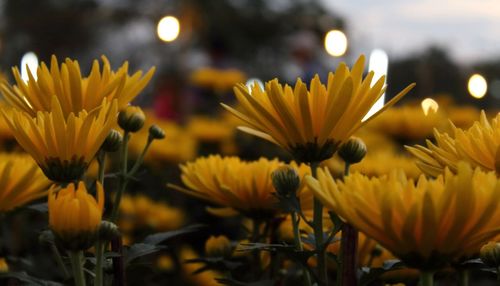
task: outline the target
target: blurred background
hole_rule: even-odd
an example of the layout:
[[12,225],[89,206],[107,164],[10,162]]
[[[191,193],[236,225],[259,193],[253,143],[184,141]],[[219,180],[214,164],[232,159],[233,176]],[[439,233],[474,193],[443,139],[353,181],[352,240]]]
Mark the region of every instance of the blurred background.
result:
[[[418,86],[399,103],[356,133],[367,143],[369,154],[354,170],[372,176],[385,175],[395,168],[402,168],[409,177],[417,178],[421,173],[414,161],[404,150],[403,145],[421,144],[432,137],[433,128],[449,132],[448,118],[458,127],[467,128],[479,118],[479,110],[485,109],[490,119],[497,113],[500,100],[500,2],[496,0],[440,0],[439,5],[433,0],[330,1],[326,0],[182,0],[163,1],[151,0],[0,0],[0,76],[13,83],[10,67],[20,66],[23,79],[28,80],[27,65],[34,72],[39,62],[50,62],[51,55],[56,55],[60,63],[67,57],[78,60],[83,74],[88,74],[93,60],[105,55],[115,70],[128,60],[130,75],[139,70],[147,71],[154,65],[157,70],[148,87],[133,102],[142,106],[147,116],[146,126],[156,123],[166,131],[166,139],[153,143],[145,159],[145,170],[140,175],[140,180],[131,184],[122,206],[119,225],[127,245],[140,241],[147,234],[176,229],[191,223],[204,223],[211,226],[206,231],[178,241],[177,245],[188,243],[201,252],[205,241],[211,234],[226,234],[233,242],[243,237],[239,218],[222,219],[206,214],[206,203],[166,188],[166,183],[182,184],[178,165],[207,154],[236,155],[243,159],[256,159],[262,156],[289,161],[290,156],[271,144],[239,132],[235,128],[241,122],[223,112],[219,102],[234,103],[232,88],[236,83],[259,84],[278,77],[281,82],[293,84],[299,76],[307,82],[317,73],[324,81],[342,60],[351,65],[361,53],[367,55],[368,69],[375,71],[376,76],[387,75],[387,89],[385,101],[412,82]],[[61,279],[38,246],[36,233],[46,227],[46,219],[38,214],[13,213],[9,219],[9,227],[21,229],[12,232],[10,250],[16,256],[35,256],[31,269],[20,258],[18,268],[45,279]],[[179,276],[176,269],[185,266],[173,265],[170,250],[159,254],[157,265],[161,271],[146,277],[142,274],[153,272],[141,261],[126,271],[137,271],[137,283],[162,282]],[[6,124],[0,118],[0,146],[6,151],[19,150]],[[129,146],[132,161],[141,152],[148,135],[147,127],[133,136]],[[325,164],[342,175],[341,160],[335,158]],[[26,219],[39,222],[37,227],[19,228]],[[88,176],[95,176],[98,167],[94,161]],[[117,169],[111,160],[109,173]],[[11,258],[10,268],[17,269]],[[209,285],[193,282],[188,285]],[[113,187],[111,178],[105,182]],[[166,279],[163,271],[171,274]]]
[[85,74],[94,59],[106,54],[115,68],[128,59],[132,70],[157,66],[157,72],[150,87],[136,101],[143,106],[154,106],[160,116],[182,121],[187,114],[201,112],[205,109],[196,97],[197,88],[210,87],[210,71],[238,71],[215,75],[226,77],[227,86],[222,82],[215,88],[219,91],[229,91],[233,81],[258,79],[263,82],[277,77],[286,82],[294,82],[297,77],[308,80],[317,72],[323,79],[341,60],[351,63],[363,52],[370,60],[370,69],[387,75],[388,98],[410,82],[417,82],[417,88],[405,101],[418,100],[432,95],[447,96],[456,103],[474,105],[481,108],[496,107],[500,99],[500,3],[493,0],[446,0],[438,6],[432,0],[410,1],[367,1],[287,0],[266,1],[260,0],[178,1],[134,0],[78,0],[58,1],[0,0],[0,70],[9,75],[11,66],[49,60],[53,53],[61,60],[67,57],[78,59]]

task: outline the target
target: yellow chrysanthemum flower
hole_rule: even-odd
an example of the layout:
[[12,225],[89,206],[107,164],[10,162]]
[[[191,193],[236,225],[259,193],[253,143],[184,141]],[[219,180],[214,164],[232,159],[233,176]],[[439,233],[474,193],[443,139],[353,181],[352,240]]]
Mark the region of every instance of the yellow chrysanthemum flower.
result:
[[410,85],[394,97],[380,110],[367,120],[362,121],[372,106],[385,91],[384,83],[386,77],[382,77],[372,84],[374,74],[372,70],[363,80],[365,57],[361,55],[351,70],[342,62],[338,67],[335,73],[329,73],[327,86],[323,85],[317,75],[312,80],[308,90],[307,85],[299,79],[293,88],[287,85],[283,86],[275,79],[266,83],[264,91],[255,84],[250,92],[245,85],[240,84],[235,87],[235,94],[241,106],[237,109],[221,104],[229,111],[244,121],[250,127],[240,127],[241,130],[272,142],[291,152],[297,160],[304,162],[319,162],[329,158],[334,154],[338,146],[350,137],[353,133],[367,122],[395,103],[403,96],[413,88],[414,84]]
[[481,246],[500,232],[498,224],[500,220],[500,181],[493,172],[486,173],[478,169],[474,170],[467,164],[460,162],[456,176],[447,170],[444,176],[440,176],[435,180],[428,180],[422,175],[416,183],[401,173],[394,172],[390,176],[371,179],[359,174],[352,174],[341,180],[334,180],[327,170],[319,170],[317,180],[309,176],[305,178],[316,196],[329,208],[360,231],[373,238],[408,265],[423,270],[434,270],[460,258],[476,253]]
[[3,213],[42,197],[47,194],[47,190],[51,182],[45,177],[43,173],[30,156],[26,154],[2,153],[0,156],[0,213]]
[[96,237],[101,221],[104,204],[104,194],[102,186],[98,181],[96,184],[97,201],[92,195],[88,194],[84,183],[80,181],[77,187],[72,183],[57,192],[57,188],[54,184],[49,191],[48,205],[49,213],[49,225],[51,229],[67,249],[76,250],[82,250],[90,247]]
[[[185,189],[177,186],[169,185],[171,187],[192,196],[211,202],[220,206],[238,211],[240,213],[253,218],[266,218],[273,214],[277,211],[277,199],[273,194],[275,190],[272,184],[271,173],[284,164],[276,159],[270,160],[263,158],[256,161],[247,162],[241,160],[237,157],[222,157],[218,155],[212,155],[212,156],[199,158],[193,162],[189,162],[180,166],[182,172],[181,179],[188,189]],[[297,167],[299,174],[303,175],[307,172],[310,172],[308,166],[302,164]]]
[[153,76],[155,68],[151,68],[143,77],[141,70],[130,76],[128,74],[128,62],[124,63],[116,72],[112,71],[109,62],[105,56],[101,57],[104,63],[101,72],[98,60],[94,61],[90,74],[86,77],[82,76],[78,61],[67,59],[59,66],[56,56],[52,56],[50,70],[43,61],[36,71],[37,79],[35,80],[31,71],[28,71],[29,79],[26,83],[21,79],[20,72],[16,66],[12,70],[17,85],[12,86],[6,83],[1,83],[0,88],[7,102],[14,107],[23,111],[35,118],[38,111],[52,111],[52,97],[56,96],[60,104],[65,119],[72,113],[78,113],[83,110],[90,111],[100,106],[105,97],[109,102],[116,98],[118,102],[118,108],[122,109],[141,92]]
[[432,176],[436,176],[442,173],[445,167],[449,167],[451,171],[456,172],[458,161],[465,161],[474,167],[479,167],[487,171],[496,170],[499,174],[500,160],[499,154],[500,140],[500,113],[493,119],[489,122],[483,110],[481,113],[480,120],[475,122],[468,130],[463,130],[454,126],[451,122],[452,135],[434,130],[434,136],[436,141],[436,145],[427,139],[427,148],[419,145],[412,147],[406,146],[407,150],[418,159],[417,165],[425,173]]
[[28,113],[14,109],[0,111],[4,117],[18,142],[35,160],[49,179],[58,182],[68,182],[80,179],[83,175],[87,167],[102,144],[116,121],[117,107],[116,99],[111,103],[104,100],[101,107],[88,112],[84,110],[77,113],[71,113],[66,117],[55,95],[52,99],[51,111],[39,111],[35,117],[31,117]]

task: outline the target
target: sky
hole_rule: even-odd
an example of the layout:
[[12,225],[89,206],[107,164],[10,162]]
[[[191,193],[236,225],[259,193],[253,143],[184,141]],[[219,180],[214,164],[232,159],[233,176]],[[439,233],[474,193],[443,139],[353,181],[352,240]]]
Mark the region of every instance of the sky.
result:
[[386,50],[390,57],[400,57],[412,52],[418,52],[430,45],[435,45],[446,48],[455,60],[462,63],[487,60],[493,57],[500,58],[500,0],[322,0],[326,7],[343,17],[347,23],[346,28],[349,39],[355,52],[362,52],[366,53],[375,48],[380,48]]

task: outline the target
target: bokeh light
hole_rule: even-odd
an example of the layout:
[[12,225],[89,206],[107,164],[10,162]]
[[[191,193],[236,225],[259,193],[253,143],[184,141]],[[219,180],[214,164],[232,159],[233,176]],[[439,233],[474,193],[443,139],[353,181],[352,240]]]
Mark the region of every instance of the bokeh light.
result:
[[469,78],[468,85],[468,90],[472,97],[479,99],[485,96],[485,95],[487,91],[487,84],[486,80],[482,75],[478,74],[474,74]]
[[331,30],[326,34],[324,43],[326,51],[331,55],[337,57],[344,55],[347,49],[348,44],[346,35],[341,31],[339,30]]
[[157,31],[158,36],[162,41],[169,42],[173,41],[178,37],[180,30],[180,24],[177,18],[173,16],[165,16],[158,22]]
[[264,85],[262,81],[258,78],[249,78],[245,84],[247,87],[250,93],[252,92],[252,89],[255,84],[257,84],[263,91],[264,89]]
[[37,80],[37,75],[36,71],[38,66],[38,59],[37,55],[33,52],[26,52],[28,53],[24,54],[21,60],[21,77],[26,83],[29,79],[28,73],[28,69],[30,70],[32,75],[35,80]]
[[425,115],[428,115],[430,110],[431,111],[435,113],[437,111],[439,107],[438,103],[433,99],[431,98],[424,98],[426,99],[422,100],[421,105],[423,111]]
[[[380,77],[387,75],[389,61],[388,56],[386,52],[380,49],[375,49],[370,53],[369,60],[369,65],[368,70],[374,72],[374,79],[371,83],[372,87]],[[385,100],[385,92],[377,101],[372,107],[363,119],[363,121],[369,118],[383,107]]]

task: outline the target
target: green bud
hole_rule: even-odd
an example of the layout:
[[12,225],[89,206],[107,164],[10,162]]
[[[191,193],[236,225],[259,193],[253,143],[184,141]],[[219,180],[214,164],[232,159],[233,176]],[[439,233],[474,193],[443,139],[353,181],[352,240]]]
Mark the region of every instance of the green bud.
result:
[[487,265],[491,267],[496,267],[500,266],[500,243],[492,241],[489,242],[480,248],[480,259]]
[[143,126],[145,122],[145,115],[140,107],[134,106],[127,106],[124,110],[120,111],[118,117],[118,123],[121,128],[126,131],[131,132],[136,132],[140,130]]
[[165,131],[157,125],[155,124],[149,128],[149,136],[154,139],[164,139],[165,137]]
[[55,238],[53,232],[50,230],[44,230],[39,234],[38,239],[40,244],[53,244],[55,240]]
[[364,142],[359,138],[352,137],[343,144],[342,144],[338,152],[339,155],[346,163],[353,164],[360,162],[363,159],[367,152],[367,148]]
[[102,241],[109,241],[121,235],[119,230],[116,224],[112,223],[113,222],[103,220],[100,225],[99,228],[99,240]]
[[101,147],[101,149],[107,152],[113,152],[117,151],[120,147],[123,140],[123,138],[120,132],[112,128],[110,132],[103,143]]
[[280,197],[289,198],[295,195],[300,186],[300,178],[296,170],[289,166],[281,166],[271,173],[272,182],[275,189]]

